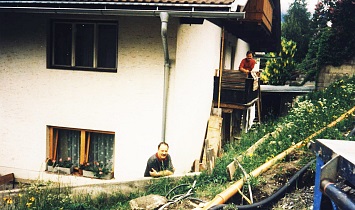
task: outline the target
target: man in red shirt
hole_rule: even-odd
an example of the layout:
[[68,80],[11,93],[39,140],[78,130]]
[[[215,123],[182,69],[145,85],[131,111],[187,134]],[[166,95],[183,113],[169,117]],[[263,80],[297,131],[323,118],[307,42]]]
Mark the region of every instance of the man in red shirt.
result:
[[246,59],[245,57],[241,62],[239,67],[239,71],[244,72],[250,79],[251,77],[250,72],[252,71],[256,63],[256,62],[253,58],[253,52],[251,51],[247,51],[246,55]]

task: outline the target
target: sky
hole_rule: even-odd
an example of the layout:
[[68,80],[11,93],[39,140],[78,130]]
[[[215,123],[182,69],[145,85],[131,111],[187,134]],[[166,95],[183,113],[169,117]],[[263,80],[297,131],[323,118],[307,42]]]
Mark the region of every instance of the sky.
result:
[[[281,6],[281,13],[284,14],[286,13],[290,5],[290,4],[294,2],[294,0],[280,0]],[[315,4],[319,1],[317,0],[306,0],[308,11],[312,14],[313,14],[315,6]]]

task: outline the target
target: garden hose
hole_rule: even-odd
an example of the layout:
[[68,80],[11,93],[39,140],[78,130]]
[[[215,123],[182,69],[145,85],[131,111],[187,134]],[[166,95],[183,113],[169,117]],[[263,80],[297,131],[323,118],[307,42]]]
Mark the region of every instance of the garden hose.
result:
[[[170,200],[169,198],[168,202],[161,206],[158,210],[162,210],[166,208],[170,205],[174,204],[181,201],[185,199],[189,199],[194,193],[192,192],[194,189],[196,185],[196,180],[195,180],[189,190],[184,194],[180,194],[173,196]],[[166,198],[168,197],[170,193],[171,193],[178,188],[181,187],[189,186],[189,184],[182,184],[173,188],[167,193]],[[199,201],[199,199],[191,198],[191,200],[194,200]]]
[[[314,162],[316,160],[312,160],[307,164],[292,177],[283,187],[279,188],[279,190],[269,197],[259,202],[251,204],[252,205],[235,205],[234,207],[239,210],[243,210],[243,209],[247,210],[258,209],[263,209],[283,197],[285,193],[289,192],[291,187],[293,187],[296,183],[299,177],[303,175]],[[227,204],[220,204],[212,207],[207,210],[222,210],[224,206],[227,206]]]

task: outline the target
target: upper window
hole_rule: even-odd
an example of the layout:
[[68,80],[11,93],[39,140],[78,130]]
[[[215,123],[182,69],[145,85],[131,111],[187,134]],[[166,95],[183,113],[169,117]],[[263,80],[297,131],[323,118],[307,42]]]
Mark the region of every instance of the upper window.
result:
[[51,38],[50,42],[49,67],[54,68],[100,71],[108,71],[117,72],[117,33],[118,35],[117,23],[113,22],[96,22],[76,21],[78,22],[60,20],[56,20],[51,23]]

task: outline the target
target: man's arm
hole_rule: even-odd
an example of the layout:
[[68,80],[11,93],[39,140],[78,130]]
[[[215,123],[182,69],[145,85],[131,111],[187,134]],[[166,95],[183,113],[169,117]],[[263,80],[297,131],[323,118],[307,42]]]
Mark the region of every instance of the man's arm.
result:
[[152,170],[149,172],[152,177],[160,177],[172,175],[174,172],[169,170],[165,170],[157,172],[153,167]]
[[239,68],[240,71],[246,74],[250,73],[248,72],[250,71],[246,69],[241,67],[242,68]]

